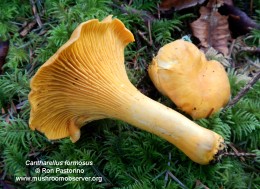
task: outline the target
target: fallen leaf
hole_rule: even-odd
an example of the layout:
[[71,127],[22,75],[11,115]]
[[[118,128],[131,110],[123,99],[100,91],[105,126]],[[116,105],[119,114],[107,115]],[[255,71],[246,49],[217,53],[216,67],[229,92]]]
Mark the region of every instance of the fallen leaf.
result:
[[179,10],[194,6],[198,4],[201,4],[206,1],[204,0],[182,0],[184,1],[176,0],[163,0],[161,4],[160,3],[160,8],[164,10],[168,10],[172,8],[173,6],[175,10]]
[[191,23],[191,28],[194,36],[198,38],[199,39],[201,43],[200,45],[207,50],[208,48],[212,47],[225,55],[229,54],[228,53],[228,50],[227,43],[230,36],[229,26],[228,23],[228,19],[227,21],[228,16],[222,16],[215,8],[211,8],[203,6],[200,9],[200,18],[195,21]]
[[8,53],[9,47],[9,41],[0,41],[0,74],[3,72],[2,67],[5,63],[5,60]]

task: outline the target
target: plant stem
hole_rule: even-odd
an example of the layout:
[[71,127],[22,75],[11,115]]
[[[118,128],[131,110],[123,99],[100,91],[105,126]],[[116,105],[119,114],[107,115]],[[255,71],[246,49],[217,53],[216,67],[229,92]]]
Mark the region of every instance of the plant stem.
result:
[[260,77],[260,71],[258,72],[257,72],[253,78],[246,84],[244,88],[240,90],[238,94],[231,100],[225,108],[225,110],[233,106],[246,94],[259,79]]

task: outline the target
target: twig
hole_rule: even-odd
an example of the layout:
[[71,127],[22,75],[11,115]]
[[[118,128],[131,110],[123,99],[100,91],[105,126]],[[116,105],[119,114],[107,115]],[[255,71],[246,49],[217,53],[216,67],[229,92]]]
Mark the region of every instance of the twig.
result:
[[137,30],[138,34],[151,46],[152,46],[151,40],[150,42],[144,34],[144,32],[142,32],[139,30]]
[[[168,181],[168,178],[169,176],[175,181],[184,189],[188,189],[180,180],[171,173],[171,171],[167,170],[166,169],[165,182],[165,186]],[[169,168],[171,165],[170,161],[171,163],[171,154],[169,151],[169,159],[168,164]]]
[[224,157],[226,157],[231,156],[240,158],[240,160],[245,161],[244,157],[253,157],[253,158],[257,157],[256,153],[252,153],[240,152],[232,145],[229,145],[229,146],[234,152],[221,151],[220,153],[216,155],[216,160],[218,161],[222,159]]
[[134,31],[134,35],[136,42],[138,50],[142,48],[142,46],[141,41],[139,35],[140,37],[139,31],[138,33],[138,29],[137,31]]
[[30,0],[30,1],[32,8],[33,13],[37,23],[38,24],[41,29],[43,25],[39,15],[36,7],[35,4],[34,0]]
[[229,156],[242,157],[256,157],[256,154],[254,153],[250,153],[236,152],[225,152],[221,154],[218,156],[220,158],[225,156]]
[[[165,174],[165,180],[164,178],[165,186],[165,188],[168,181],[169,177],[169,176],[181,186],[181,188],[186,189],[188,189],[188,187],[187,187],[176,177],[168,170],[166,170],[164,171],[155,177],[152,181],[153,181],[160,177],[164,174]],[[170,168],[171,165],[171,154],[169,151],[169,160],[167,164]]]
[[233,150],[237,157],[240,157],[241,160],[244,161],[246,160],[241,156],[240,156],[239,152],[232,143],[228,144],[228,146]]
[[250,64],[258,69],[260,69],[260,65],[259,65],[255,63],[251,60],[249,58],[245,57],[245,58],[249,64]]
[[240,90],[238,94],[231,100],[225,108],[224,110],[233,106],[246,94],[259,79],[260,77],[260,71],[258,72],[257,72],[253,78],[248,82],[244,88]]
[[157,4],[157,8],[158,12],[157,13],[159,21],[161,17],[160,12],[160,6],[158,2]]
[[182,182],[169,171],[167,171],[166,174],[167,174],[174,180],[184,189],[188,189]]
[[37,23],[34,19],[33,21],[26,25],[24,29],[23,27],[23,29],[20,33],[21,38],[22,37],[25,37],[32,29],[36,24]]
[[228,57],[230,58],[233,50],[234,48],[234,44],[235,46],[236,39],[233,39],[231,45],[229,49],[229,52],[227,56]]
[[247,46],[245,47],[241,47],[240,51],[238,52],[247,52],[256,53],[260,53],[260,48],[258,47],[251,47]]
[[254,4],[253,0],[251,0],[250,3],[250,11],[251,17],[253,14],[253,2]]
[[[151,21],[155,20],[154,16],[150,13],[146,11],[142,10],[142,11],[135,9],[131,7],[126,7],[122,5],[123,6],[116,5],[119,4],[121,4],[116,0],[114,0],[115,3],[111,3],[111,7],[112,6],[120,10],[124,13],[126,13],[132,15],[140,15],[140,18],[141,16],[143,20],[147,22],[147,21]],[[116,2],[117,4],[115,4]]]
[[151,31],[151,21],[148,21],[148,28],[149,36],[149,40],[151,44],[152,47],[153,43]]
[[196,188],[199,187],[197,188],[210,189],[205,185],[199,180],[196,180]]

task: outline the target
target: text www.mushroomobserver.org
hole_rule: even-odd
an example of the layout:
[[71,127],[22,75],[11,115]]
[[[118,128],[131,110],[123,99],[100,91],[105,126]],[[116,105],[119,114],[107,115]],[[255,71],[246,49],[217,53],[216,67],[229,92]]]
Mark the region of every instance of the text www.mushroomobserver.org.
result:
[[[102,182],[102,177],[96,177],[80,176],[80,174],[84,174],[85,171],[84,166],[89,166],[94,165],[92,161],[59,161],[53,160],[55,161],[30,161],[28,160],[25,162],[26,166],[37,166],[34,170],[34,172],[38,175],[30,176],[26,176],[16,177],[15,180],[17,182],[25,181],[29,182],[46,181],[75,181],[81,181],[98,182]],[[53,173],[61,174],[64,176],[52,176],[51,174]],[[62,168],[60,167],[67,166],[72,166],[71,165],[75,167],[71,168]],[[75,175],[75,173],[79,175],[77,178]],[[46,168],[50,166],[53,168]],[[76,165],[79,168],[75,168]],[[43,175],[39,174],[43,172]],[[74,174],[71,177],[70,174]],[[50,175],[46,175],[46,174],[50,174]]]
[[37,177],[29,177],[25,176],[23,177],[16,177],[15,180],[16,182],[25,181],[31,182],[42,181],[59,181],[57,182],[62,181],[87,181],[98,182],[102,182],[102,177],[70,177],[72,176],[64,177],[56,177],[52,176],[48,177],[49,176]]

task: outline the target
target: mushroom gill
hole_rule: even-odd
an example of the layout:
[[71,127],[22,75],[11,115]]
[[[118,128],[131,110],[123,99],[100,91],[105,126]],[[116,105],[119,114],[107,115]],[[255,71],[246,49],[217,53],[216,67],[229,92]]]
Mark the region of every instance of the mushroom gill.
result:
[[[31,91],[29,95],[29,99],[31,106],[31,112],[29,124],[32,129],[36,129],[44,133],[50,139],[58,139],[70,136],[73,141],[79,140],[80,134],[79,128],[88,122],[110,116],[113,117],[118,113],[122,98],[117,91],[122,90],[128,85],[132,86],[128,80],[124,65],[124,48],[130,42],[135,41],[131,32],[125,28],[122,22],[109,16],[101,22],[95,19],[83,23],[78,26],[72,34],[68,42],[63,45],[37,72],[31,81]],[[113,100],[110,96],[114,96]]]

